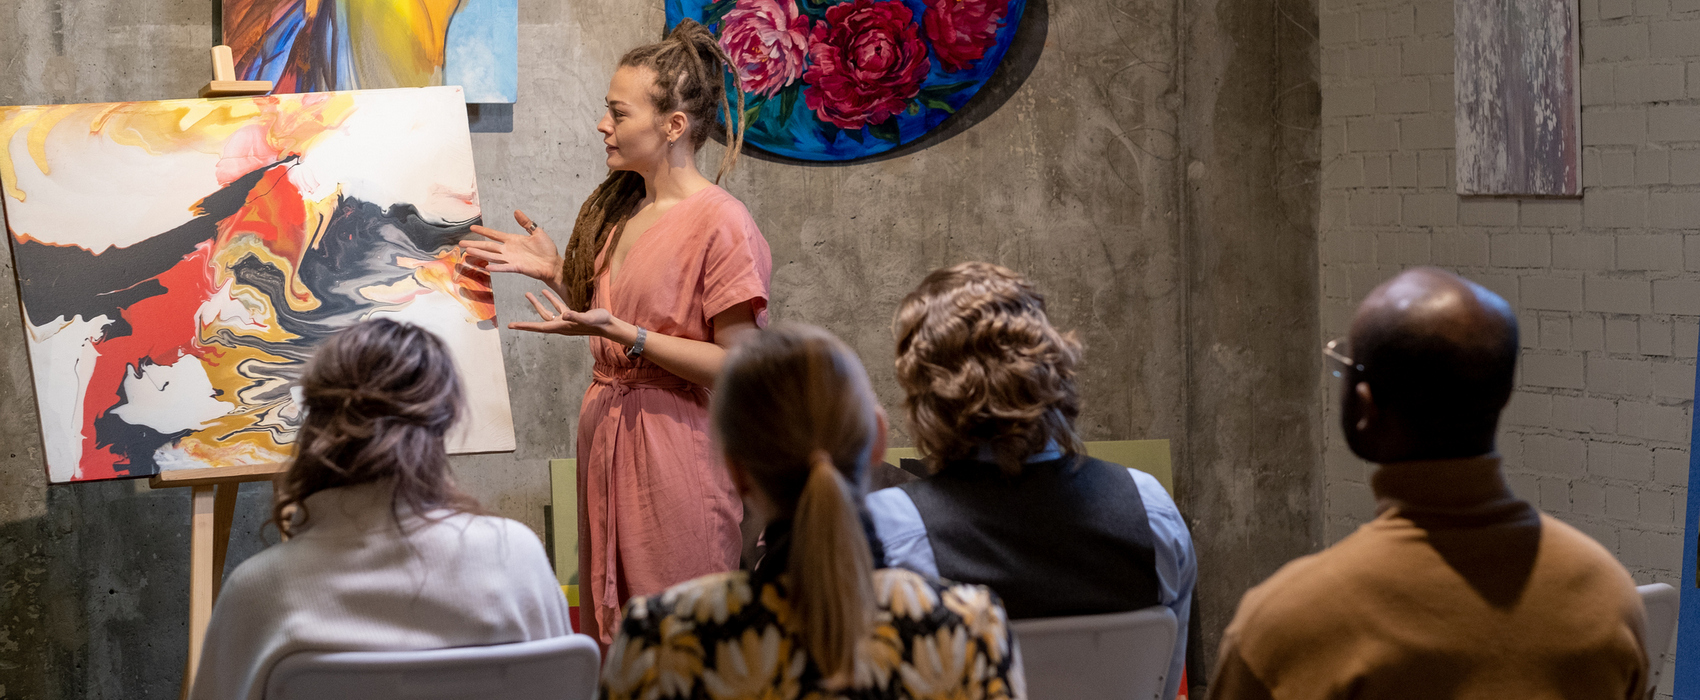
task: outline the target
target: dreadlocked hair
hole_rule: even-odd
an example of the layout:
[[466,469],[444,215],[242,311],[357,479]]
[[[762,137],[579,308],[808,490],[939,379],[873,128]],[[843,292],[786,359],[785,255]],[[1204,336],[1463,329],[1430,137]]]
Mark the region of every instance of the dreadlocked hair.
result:
[[[730,62],[714,36],[703,24],[685,18],[660,42],[634,48],[622,57],[618,67],[645,67],[655,72],[656,80],[650,95],[659,115],[682,111],[690,118],[689,139],[694,152],[704,145],[712,128],[718,126],[717,113],[723,113],[727,127],[726,148],[714,178],[716,184],[734,167],[744,143],[744,92],[736,89],[736,112],[727,88],[726,74],[731,73],[734,86],[738,83]],[[581,207],[563,258],[562,280],[570,309],[589,310],[596,280],[607,268],[609,260],[596,263],[599,252],[617,248],[624,223],[645,195],[642,177],[633,171],[612,171]]]

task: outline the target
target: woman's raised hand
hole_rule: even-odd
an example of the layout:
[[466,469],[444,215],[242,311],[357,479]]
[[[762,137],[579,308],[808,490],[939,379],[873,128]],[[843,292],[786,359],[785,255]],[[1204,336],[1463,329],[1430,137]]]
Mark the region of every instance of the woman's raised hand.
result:
[[506,233],[478,225],[471,226],[471,231],[490,240],[462,240],[460,244],[467,256],[482,263],[468,262],[491,272],[509,272],[522,274],[554,286],[561,283],[562,259],[552,239],[523,212],[516,210],[514,216],[517,223],[529,233],[523,234]]
[[554,310],[547,309],[535,294],[529,292],[525,295],[537,311],[541,320],[533,322],[513,322],[508,325],[509,329],[574,336],[608,336],[615,326],[615,321],[609,311],[598,308],[581,312],[573,311],[552,291],[545,290],[544,293]]

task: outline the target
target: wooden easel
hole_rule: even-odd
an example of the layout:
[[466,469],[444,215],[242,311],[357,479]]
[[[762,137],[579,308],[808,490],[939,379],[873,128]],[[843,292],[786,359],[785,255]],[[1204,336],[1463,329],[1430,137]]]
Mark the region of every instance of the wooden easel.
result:
[[236,81],[231,48],[225,45],[219,45],[211,48],[214,79],[198,91],[201,98],[261,95],[271,92],[273,85],[271,81]]
[[272,480],[286,469],[283,463],[161,472],[149,480],[150,488],[191,487],[193,500],[191,534],[190,607],[188,653],[180,697],[186,699],[197,669],[212,609],[220,587],[240,483]]
[[[286,469],[284,464],[264,464],[161,472],[149,479],[152,489],[191,487],[193,500],[191,534],[190,608],[188,654],[180,696],[186,700],[197,670],[213,606],[221,583],[238,490],[241,483],[272,480]],[[214,79],[198,92],[202,98],[269,94],[273,86],[270,81],[236,81],[230,47],[222,45],[211,48]]]

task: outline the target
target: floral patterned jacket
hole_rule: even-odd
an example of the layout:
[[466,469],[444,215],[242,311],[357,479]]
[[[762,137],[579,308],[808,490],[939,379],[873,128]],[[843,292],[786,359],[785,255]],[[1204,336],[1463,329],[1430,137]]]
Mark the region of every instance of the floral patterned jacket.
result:
[[783,576],[767,578],[758,573],[734,572],[706,576],[674,587],[659,596],[631,599],[603,670],[601,697],[605,700],[816,700],[835,699],[992,700],[1019,697],[1020,671],[1013,665],[1014,645],[1004,609],[994,593],[985,587],[936,581],[904,569],[880,569],[873,574],[878,612],[872,633],[860,643],[851,688],[833,691],[821,687],[822,677],[799,638],[785,631],[791,611]]

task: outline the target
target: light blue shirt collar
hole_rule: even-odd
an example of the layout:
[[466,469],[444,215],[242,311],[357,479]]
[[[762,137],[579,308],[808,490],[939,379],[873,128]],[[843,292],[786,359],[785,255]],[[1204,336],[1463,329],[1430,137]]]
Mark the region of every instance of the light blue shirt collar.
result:
[[[1027,464],[1051,461],[1063,458],[1063,454],[1057,442],[1053,439],[1048,441],[1044,449],[1023,459],[1023,463]],[[984,462],[997,462],[996,450],[989,444],[981,444],[976,454],[976,460]]]

